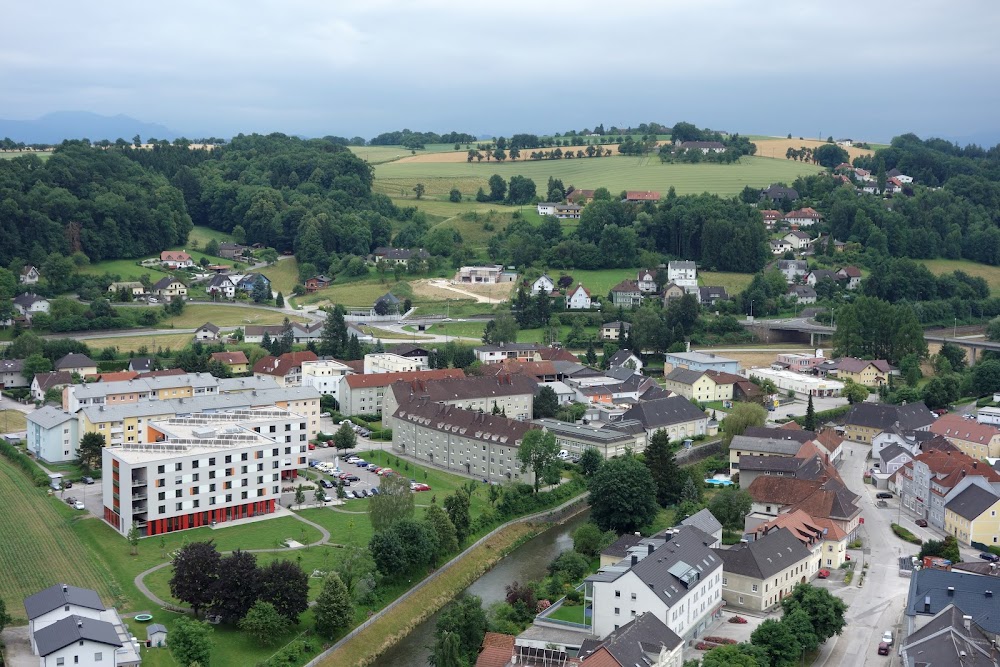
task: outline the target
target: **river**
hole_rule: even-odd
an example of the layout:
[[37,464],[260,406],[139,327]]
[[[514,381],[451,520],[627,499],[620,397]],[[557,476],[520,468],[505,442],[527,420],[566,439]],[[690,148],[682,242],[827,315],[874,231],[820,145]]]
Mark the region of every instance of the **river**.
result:
[[[572,532],[589,519],[589,511],[577,515],[565,523],[548,529],[520,547],[498,563],[495,567],[470,585],[464,592],[482,598],[484,607],[505,598],[505,586],[514,581],[524,582],[539,579],[546,575],[548,565],[560,552],[572,548]],[[439,611],[419,625],[408,635],[374,663],[375,667],[427,667]]]

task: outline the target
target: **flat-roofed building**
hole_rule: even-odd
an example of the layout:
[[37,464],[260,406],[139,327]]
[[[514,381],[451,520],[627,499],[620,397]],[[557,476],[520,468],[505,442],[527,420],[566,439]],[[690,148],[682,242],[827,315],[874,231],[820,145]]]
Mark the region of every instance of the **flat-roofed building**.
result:
[[201,413],[155,421],[149,425],[147,441],[105,448],[102,456],[104,475],[102,482],[104,519],[122,535],[127,535],[133,523],[143,537],[219,523],[274,512],[281,493],[282,480],[294,478],[299,470],[306,467],[308,420],[302,415],[274,407],[213,413]]
[[600,426],[570,423],[553,419],[543,418],[532,422],[548,432],[553,433],[560,450],[564,450],[571,456],[580,456],[588,448],[597,449],[605,459],[625,454],[626,447],[634,452],[640,452],[645,449],[646,439],[644,430],[639,421],[631,422],[639,426],[636,434],[625,428],[618,428],[619,422],[604,423]]
[[364,374],[412,372],[428,370],[427,364],[422,360],[390,353],[374,353],[364,355]]
[[771,368],[753,368],[748,370],[748,376],[752,379],[771,380],[780,391],[785,392],[790,391],[803,396],[830,397],[836,397],[840,395],[844,387],[843,383],[833,380],[785,370],[778,370]]

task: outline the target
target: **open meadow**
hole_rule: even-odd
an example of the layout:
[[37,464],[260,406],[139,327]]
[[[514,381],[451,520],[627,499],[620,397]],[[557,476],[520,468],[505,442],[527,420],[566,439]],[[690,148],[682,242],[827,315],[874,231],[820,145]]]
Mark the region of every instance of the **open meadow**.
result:
[[5,410],[0,410],[0,433],[22,432],[26,430],[26,414],[18,410],[7,409]]
[[425,185],[427,197],[447,197],[452,187],[457,187],[465,197],[473,197],[480,186],[487,190],[489,177],[496,173],[507,179],[515,175],[530,177],[542,191],[549,176],[562,179],[565,185],[590,189],[606,187],[613,192],[624,190],[654,190],[665,194],[672,185],[679,194],[710,192],[725,195],[737,195],[745,186],[764,187],[776,181],[791,182],[798,176],[819,173],[822,167],[783,159],[776,160],[760,157],[745,157],[733,165],[707,164],[661,164],[657,157],[618,157],[598,158],[478,163],[392,162],[376,166],[374,190],[394,198],[404,199],[414,197],[413,188],[419,181]]
[[[813,139],[799,139],[794,137],[790,139],[782,137],[772,137],[766,138],[759,137],[751,139],[757,146],[756,156],[786,160],[785,155],[788,148],[798,150],[804,147],[814,149],[826,144],[825,141]],[[845,148],[851,160],[857,157],[871,155],[873,151],[854,147]]]
[[81,340],[92,350],[98,351],[108,347],[116,347],[120,353],[126,354],[139,352],[143,347],[151,354],[159,348],[175,350],[181,349],[193,341],[193,334],[180,334],[156,333],[151,335],[139,335],[115,337],[87,338]]
[[8,613],[18,619],[24,619],[23,599],[55,583],[64,582],[97,590],[105,601],[112,601],[119,591],[101,553],[89,551],[70,527],[82,523],[94,524],[98,519],[85,519],[83,514],[54,499],[46,498],[46,490],[33,486],[28,477],[5,458],[0,457],[0,561],[3,573],[0,577],[0,598],[5,602]]
[[307,322],[307,318],[291,315],[277,309],[257,307],[217,306],[209,304],[187,304],[182,314],[164,319],[158,324],[158,328],[195,328],[209,322],[221,327],[252,325],[265,325],[282,324],[286,316],[290,321]]
[[936,259],[919,260],[935,275],[940,275],[957,271],[962,271],[971,276],[985,279],[994,295],[1000,292],[1000,266],[993,266],[982,264],[968,260]]
[[267,277],[271,282],[272,291],[277,292],[282,292],[285,298],[288,298],[298,281],[298,263],[294,256],[281,258],[277,263],[259,270],[259,272]]

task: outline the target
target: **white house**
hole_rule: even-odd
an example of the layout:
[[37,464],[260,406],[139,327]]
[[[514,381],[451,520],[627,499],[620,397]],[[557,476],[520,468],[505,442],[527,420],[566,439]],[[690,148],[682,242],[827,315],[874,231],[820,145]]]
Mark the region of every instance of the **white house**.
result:
[[773,239],[768,242],[773,255],[782,255],[786,252],[792,250],[793,246],[787,241],[783,239]]
[[603,567],[595,574],[586,579],[586,592],[593,600],[592,633],[599,637],[604,637],[644,613],[652,613],[677,635],[686,639],[701,633],[722,608],[722,561],[708,545],[714,542],[713,537],[692,526],[680,526],[657,536],[642,539],[634,546],[629,548],[624,559],[613,565]]
[[214,341],[219,339],[220,328],[210,322],[207,322],[195,331],[195,339],[199,341]]
[[188,253],[181,251],[163,251],[160,255],[160,263],[165,267],[169,269],[186,268],[194,266],[194,262]]
[[894,179],[898,180],[901,184],[909,184],[913,182],[913,178],[910,176],[904,174],[896,168],[895,168],[886,173],[887,179]]
[[806,250],[812,243],[812,239],[807,233],[797,230],[793,230],[781,238],[790,245],[794,250]]
[[683,288],[688,292],[692,291],[697,288],[697,270],[695,261],[686,260],[669,262],[667,269],[667,282],[675,284]]
[[578,284],[576,288],[569,292],[566,297],[566,309],[590,309],[592,305],[591,297],[590,293],[582,284]]
[[29,317],[38,313],[48,313],[50,308],[49,301],[33,293],[24,293],[14,298],[13,303],[15,310],[21,315]]
[[803,227],[812,226],[819,223],[823,220],[823,216],[814,209],[809,207],[807,207],[788,213],[785,217],[785,222]]
[[548,276],[544,274],[531,283],[531,294],[536,295],[543,291],[547,294],[551,294],[555,287],[555,282]]
[[26,265],[21,272],[19,280],[21,284],[29,285],[33,285],[38,283],[40,279],[40,274],[37,268],[32,265]]
[[19,359],[13,359],[9,360],[0,360],[0,389],[8,389],[28,387],[29,383],[22,373],[23,365],[23,360]]
[[807,262],[800,260],[779,260],[776,265],[778,270],[785,276],[786,281],[790,283],[797,282],[799,278],[806,275],[808,268]]
[[637,283],[640,290],[644,293],[651,293],[657,291],[657,285],[656,278],[658,273],[656,269],[641,269],[637,275]]
[[78,422],[76,416],[52,406],[45,406],[27,415],[26,435],[27,449],[40,459],[50,463],[72,461],[77,458],[78,432]]
[[351,368],[335,360],[317,360],[315,361],[303,361],[301,365],[302,378],[301,380],[302,386],[312,386],[322,394],[331,395],[340,403],[340,389],[343,378],[354,372]]
[[862,278],[861,270],[854,266],[847,266],[837,270],[837,275],[848,281],[846,287],[850,290],[857,289],[860,285]]
[[539,202],[537,205],[537,211],[539,215],[543,216],[554,215],[557,203],[549,202]]

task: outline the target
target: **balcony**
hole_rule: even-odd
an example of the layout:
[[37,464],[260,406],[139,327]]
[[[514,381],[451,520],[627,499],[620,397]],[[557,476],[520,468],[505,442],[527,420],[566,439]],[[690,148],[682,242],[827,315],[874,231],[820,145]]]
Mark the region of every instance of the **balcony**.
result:
[[145,514],[148,510],[147,505],[144,501],[140,503],[133,503],[133,506],[132,510],[134,514]]
[[140,501],[143,501],[147,499],[147,494],[144,492],[142,492],[137,494],[133,494],[132,499],[133,503]]
[[149,481],[144,477],[139,478],[132,478],[131,483],[132,487],[136,487],[147,486]]

